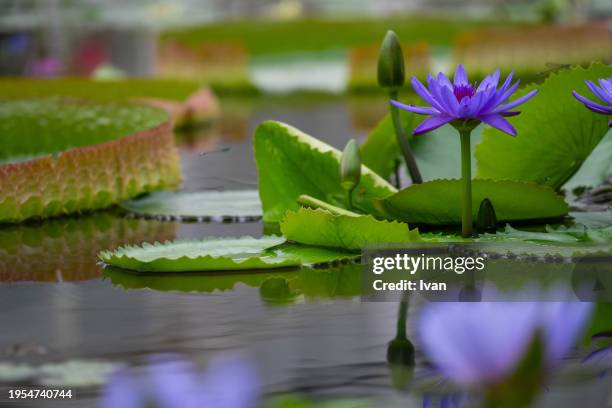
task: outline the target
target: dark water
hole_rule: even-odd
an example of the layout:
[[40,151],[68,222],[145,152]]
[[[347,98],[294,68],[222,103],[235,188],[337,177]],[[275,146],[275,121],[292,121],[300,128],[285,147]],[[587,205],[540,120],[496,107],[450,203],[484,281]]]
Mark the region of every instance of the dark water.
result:
[[[262,223],[216,224],[193,224],[125,219],[112,212],[0,230],[0,362],[40,364],[78,359],[95,359],[114,362],[139,363],[148,354],[168,351],[182,353],[202,363],[221,351],[244,351],[256,360],[268,393],[300,392],[315,398],[342,397],[363,397],[404,407],[422,407],[422,397],[416,393],[399,392],[394,389],[386,361],[387,343],[395,337],[398,305],[391,303],[361,303],[350,284],[336,278],[337,271],[301,274],[297,271],[277,272],[274,276],[297,276],[309,291],[288,303],[280,305],[261,295],[258,285],[270,275],[198,276],[144,278],[118,273],[103,274],[94,257],[97,251],[130,242],[222,236],[262,235]],[[255,188],[257,180],[250,136],[259,121],[270,119],[286,121],[340,148],[351,137],[363,138],[383,109],[380,101],[329,99],[286,101],[282,100],[223,100],[224,118],[218,128],[190,137],[180,137],[186,190]],[[576,381],[554,385],[542,395],[539,407],[609,407],[610,381],[595,381]],[[80,399],[72,402],[22,403],[13,406],[96,406],[97,387],[88,387],[76,392]],[[408,317],[409,337],[416,337],[411,328],[410,315],[420,306],[413,301]],[[230,146],[229,152],[199,155],[220,146]],[[0,397],[0,406],[12,406]],[[354,276],[355,272],[345,271],[343,276]]]

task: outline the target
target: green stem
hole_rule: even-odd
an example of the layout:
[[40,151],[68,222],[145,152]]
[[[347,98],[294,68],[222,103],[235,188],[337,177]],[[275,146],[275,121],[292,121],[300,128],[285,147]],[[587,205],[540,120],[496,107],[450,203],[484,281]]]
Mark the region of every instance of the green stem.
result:
[[[391,104],[390,105],[390,111],[393,123],[397,141],[407,166],[408,171],[413,183],[416,184],[421,184],[423,181],[417,164],[411,149],[408,137],[406,135],[401,120],[399,110],[398,108]],[[393,101],[398,99],[398,91],[390,91],[390,97]]]
[[467,238],[473,235],[472,195],[471,174],[471,151],[470,140],[471,130],[459,130],[461,142],[461,163],[462,185],[462,236]]
[[354,189],[351,189],[347,191],[348,197],[348,208],[349,210],[353,210],[353,205],[352,194]]

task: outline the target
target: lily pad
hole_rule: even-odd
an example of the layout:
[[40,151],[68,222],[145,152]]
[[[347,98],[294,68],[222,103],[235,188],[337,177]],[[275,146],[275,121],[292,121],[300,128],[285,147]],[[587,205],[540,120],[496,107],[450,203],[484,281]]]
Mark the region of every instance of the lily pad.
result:
[[[527,220],[550,219],[562,217],[568,213],[568,207],[563,198],[557,194],[552,188],[535,184],[512,181],[505,181],[483,180],[475,179],[472,184],[473,194],[473,213],[476,217],[480,203],[483,199],[487,198],[493,203],[498,221],[522,221]],[[381,214],[389,218],[415,224],[444,225],[457,225],[461,223],[461,180],[436,180],[417,185],[411,186],[386,199],[377,201],[376,205]]]
[[530,85],[517,93],[517,98],[537,87],[541,92],[521,109],[522,114],[511,119],[518,133],[514,139],[493,128],[484,129],[482,142],[476,147],[477,169],[477,177],[487,179],[504,179],[535,182],[539,184],[545,184],[557,189],[561,188],[579,169],[608,131],[608,117],[590,111],[573,97],[571,91],[575,90],[584,95],[588,95],[589,91],[583,81],[612,77],[612,67],[601,64],[594,64],[586,69],[579,67],[553,73],[542,85]]
[[[340,151],[288,125],[273,120],[261,123],[256,131],[254,139],[255,157],[259,174],[259,190],[264,212],[264,222],[280,222],[287,210],[298,210],[297,198],[301,195],[306,194],[339,207],[347,207],[347,195],[340,185]],[[367,167],[362,166],[360,182],[353,192],[354,207],[367,213],[373,212],[372,202],[375,199],[381,199],[389,196],[396,192],[395,188]]]
[[175,219],[189,221],[207,222],[212,221],[256,221],[262,218],[261,204],[257,190],[241,190],[237,191],[176,192],[156,192],[140,198],[122,203],[121,207],[130,213],[140,216],[151,217],[162,219]]
[[70,100],[33,100],[0,103],[0,186],[0,222],[18,222],[33,218],[42,218],[103,208],[147,192],[176,186],[181,180],[179,158],[174,143],[171,125],[165,112],[150,107],[131,104],[100,104]]
[[194,81],[167,79],[146,79],[142,78],[93,80],[85,78],[35,79],[9,78],[11,79],[0,79],[0,98],[5,99],[15,99],[49,97],[70,97],[84,98],[101,102],[117,102],[140,101],[165,110],[170,114],[176,128],[211,122],[219,116],[219,107],[215,96],[208,88],[202,87],[201,83]]
[[245,237],[239,238],[213,238],[197,241],[180,241],[150,244],[146,243],[141,246],[127,246],[121,247],[114,251],[104,251],[99,254],[100,259],[107,264],[121,268],[144,272],[174,272],[219,271],[266,269],[321,264],[335,261],[355,259],[355,254],[343,251],[289,244],[285,243],[285,238],[274,236],[267,236],[260,238]]
[[410,230],[408,224],[394,221],[380,221],[369,215],[354,216],[342,215],[335,215],[326,210],[318,209],[302,208],[297,211],[288,211],[280,226],[282,234],[290,240],[305,244],[347,249],[359,251],[363,245],[371,243],[391,242],[395,243],[420,241],[418,230]]

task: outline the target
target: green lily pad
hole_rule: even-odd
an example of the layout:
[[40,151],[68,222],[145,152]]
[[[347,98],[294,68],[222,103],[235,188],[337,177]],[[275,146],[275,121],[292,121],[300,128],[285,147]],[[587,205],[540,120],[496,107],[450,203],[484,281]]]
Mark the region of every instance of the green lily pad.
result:
[[[376,205],[381,214],[389,218],[415,224],[444,225],[457,225],[461,223],[461,211],[462,207],[461,194],[462,184],[461,180],[436,180],[417,185],[411,186],[386,199],[377,201]],[[516,221],[560,218],[568,213],[568,207],[563,198],[557,194],[549,187],[528,183],[509,181],[481,180],[477,179],[472,181],[473,197],[473,215],[476,217],[481,200],[488,198],[494,206],[498,221]]]
[[[259,174],[259,190],[264,213],[264,222],[280,222],[287,210],[298,210],[297,198],[301,195],[306,194],[339,207],[347,207],[347,193],[342,189],[340,181],[340,151],[288,125],[278,122],[269,121],[261,123],[255,133],[254,141],[255,157]],[[367,213],[373,212],[372,201],[390,196],[396,192],[395,188],[367,167],[362,166],[360,182],[353,192],[354,207]]]
[[170,123],[165,112],[150,107],[131,104],[100,104],[80,101],[54,100],[15,101],[0,103],[0,186],[0,223],[19,222],[32,218],[42,218],[103,208],[147,192],[176,186],[181,180],[178,154],[175,147]]
[[197,241],[180,241],[150,244],[146,243],[141,246],[125,246],[112,251],[104,251],[99,254],[100,259],[107,264],[121,268],[144,272],[182,272],[205,271],[222,271],[277,268],[319,264],[342,260],[349,260],[355,258],[354,254],[337,250],[288,244],[283,237],[267,236],[261,238],[244,237],[240,238],[213,238]]
[[261,204],[257,190],[241,190],[237,191],[176,192],[165,191],[153,193],[144,197],[122,203],[121,207],[130,213],[140,216],[155,217],[163,219],[174,219],[203,222],[214,221],[256,221],[262,218]]
[[[495,129],[491,128],[484,129],[482,142],[476,147],[477,169],[477,177],[487,179],[504,179],[535,182],[539,184],[545,184],[557,189],[563,186],[579,169],[608,131],[608,118],[604,115],[593,113],[573,97],[571,91],[575,90],[583,95],[591,95],[583,81],[612,77],[612,67],[597,63],[586,69],[579,67],[553,73],[543,84],[528,86],[516,94],[518,98],[536,87],[540,89],[539,94],[519,109],[523,113],[511,119],[518,133],[517,138],[510,137]],[[608,160],[612,159],[612,153],[608,152]]]
[[347,249],[359,251],[363,245],[371,243],[391,242],[395,243],[420,241],[418,230],[410,230],[408,224],[394,221],[380,221],[369,215],[356,216],[340,215],[335,215],[326,210],[318,209],[302,208],[297,211],[288,211],[280,226],[282,234],[290,240],[305,244]]

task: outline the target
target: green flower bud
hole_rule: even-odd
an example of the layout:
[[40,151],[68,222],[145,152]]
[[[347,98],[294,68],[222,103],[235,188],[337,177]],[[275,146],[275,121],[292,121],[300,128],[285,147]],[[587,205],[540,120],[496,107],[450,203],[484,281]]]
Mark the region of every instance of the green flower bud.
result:
[[497,220],[495,210],[492,204],[489,199],[485,198],[481,203],[479,208],[478,215],[476,223],[476,228],[479,233],[483,233],[486,232],[491,233],[495,233],[497,229]]
[[391,90],[397,91],[404,85],[405,79],[404,59],[401,45],[397,36],[394,32],[390,30],[386,34],[381,46],[379,53],[378,66],[378,83],[380,87]]
[[341,182],[342,188],[348,191],[353,190],[359,183],[361,175],[361,162],[358,145],[354,139],[351,139],[346,145],[342,154],[340,170]]

